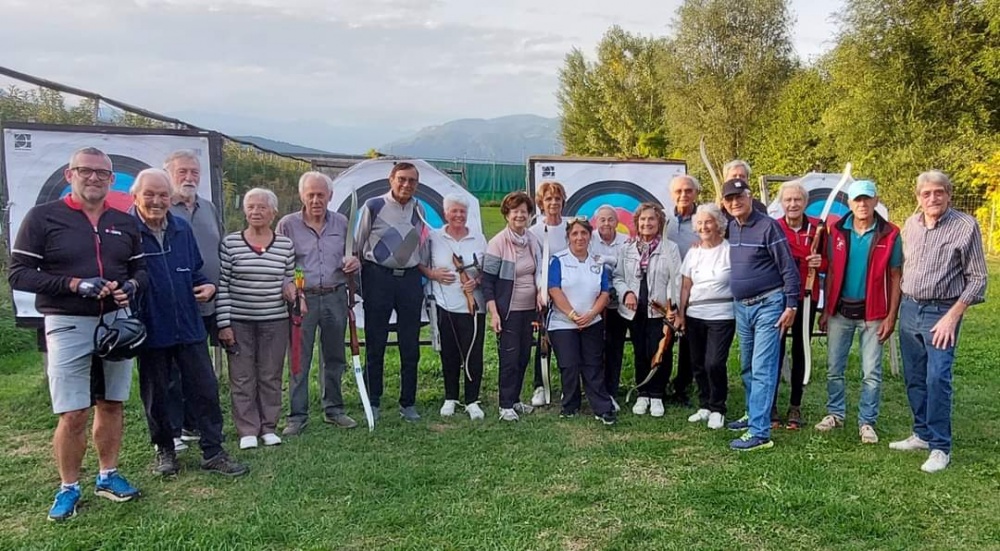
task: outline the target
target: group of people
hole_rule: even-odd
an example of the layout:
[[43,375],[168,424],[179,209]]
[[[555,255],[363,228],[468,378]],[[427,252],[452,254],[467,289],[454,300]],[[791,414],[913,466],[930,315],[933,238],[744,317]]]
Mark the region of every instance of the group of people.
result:
[[[198,192],[202,168],[195,152],[177,151],[164,160],[163,168],[142,170],[132,184],[133,207],[125,214],[105,202],[115,176],[110,157],[95,147],[75,151],[64,174],[71,191],[65,198],[33,207],[23,220],[12,250],[9,279],[12,289],[36,293],[36,309],[44,316],[48,379],[53,411],[60,416],[53,443],[61,483],[48,518],[62,521],[74,515],[81,496],[80,476],[89,411],[94,410],[93,437],[99,460],[96,495],[127,502],[140,494],[117,470],[123,425],[122,405],[131,389],[132,360],[98,355],[95,337],[125,314],[144,323],[147,337],[138,355],[139,384],[158,476],[179,473],[177,452],[196,440],[202,449],[201,469],[234,477],[250,471],[222,448],[223,421],[209,344],[226,349],[232,414],[240,449],[273,446],[306,430],[309,422],[309,379],[318,330],[322,421],[347,430],[358,425],[347,413],[340,382],[346,367],[344,340],[355,281],[359,280],[364,309],[366,378],[373,420],[379,420],[388,332],[395,329],[400,357],[399,415],[408,422],[420,421],[416,400],[421,314],[427,292],[439,340],[445,394],[439,415],[452,416],[461,406],[472,420],[485,418],[481,400],[484,333],[493,331],[498,341],[500,420],[513,421],[550,401],[549,358],[536,353],[531,403],[520,400],[536,330],[551,344],[561,377],[561,416],[579,415],[584,394],[596,419],[613,425],[620,409],[622,365],[627,334],[633,345],[635,415],[664,416],[665,400],[687,405],[691,380],[697,380],[697,409],[688,419],[718,430],[726,424],[728,350],[738,335],[746,412],[727,426],[745,432],[729,445],[738,451],[770,448],[772,427],[801,428],[804,362],[823,273],[826,299],[819,319],[829,338],[827,414],[815,427],[822,432],[844,426],[844,370],[855,330],[860,332],[863,378],[859,425],[861,442],[876,443],[882,348],[902,314],[899,331],[914,433],[891,449],[931,451],[923,470],[931,472],[947,467],[951,445],[951,371],[962,313],[985,297],[986,269],[976,220],[950,207],[951,181],[936,170],[919,175],[915,191],[921,208],[901,230],[877,214],[875,183],[855,181],[848,190],[851,213],[824,231],[822,222],[804,214],[808,193],[795,181],[781,186],[782,218],[771,220],[751,197],[745,161],[727,164],[721,202],[699,204],[700,183],[686,174],[668,182],[675,209],[668,213],[657,203],[643,203],[634,211],[630,236],[621,233],[614,206],[599,207],[592,219],[563,217],[566,191],[558,182],[542,182],[533,198],[521,191],[508,194],[499,206],[507,226],[490,240],[467,224],[470,205],[463,195],[444,196],[444,227],[430,228],[416,195],[420,174],[413,163],[396,162],[389,175],[390,190],[358,207],[356,224],[329,208],[334,183],[321,172],[305,172],[297,185],[303,208],[277,221],[278,197],[268,189],[253,188],[242,197],[245,229],[224,235],[216,206]],[[301,352],[288,381],[289,413],[278,436],[291,303],[301,305]],[[792,336],[791,404],[784,422],[777,412],[779,370],[787,330]],[[673,344],[677,343],[677,370],[672,369]],[[812,300],[808,317],[798,306]]]

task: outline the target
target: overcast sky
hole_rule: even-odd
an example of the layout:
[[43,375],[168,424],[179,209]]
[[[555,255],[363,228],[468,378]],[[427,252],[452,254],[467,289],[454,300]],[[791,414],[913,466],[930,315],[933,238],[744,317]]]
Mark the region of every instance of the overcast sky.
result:
[[[0,65],[89,90],[162,113],[203,112],[281,121],[310,120],[344,126],[390,126],[405,131],[458,118],[530,113],[555,117],[557,74],[566,53],[576,45],[590,56],[609,25],[618,24],[630,32],[667,36],[679,0],[86,0],[0,0],[0,29],[4,38],[0,53]],[[794,46],[805,60],[831,47],[836,27],[831,17],[843,1],[791,0],[795,18]]]

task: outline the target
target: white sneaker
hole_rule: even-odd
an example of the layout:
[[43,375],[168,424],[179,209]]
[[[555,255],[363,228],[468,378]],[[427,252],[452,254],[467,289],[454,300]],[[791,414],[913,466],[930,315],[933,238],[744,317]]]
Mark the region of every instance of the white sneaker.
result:
[[518,421],[519,417],[517,413],[512,409],[500,408],[500,420],[509,422]]
[[643,415],[647,413],[650,405],[650,399],[647,397],[638,397],[636,402],[633,407],[632,410],[635,415]]
[[258,445],[257,436],[245,436],[240,438],[239,447],[241,449],[247,449],[256,448]]
[[720,412],[712,412],[709,416],[707,424],[708,428],[714,430],[723,428],[725,422],[724,417]]
[[182,451],[188,449],[188,445],[180,438],[174,438],[174,448],[175,452]]
[[878,443],[878,436],[875,430],[872,426],[868,424],[863,424],[859,429],[859,433],[862,444],[874,444]]
[[484,413],[477,402],[465,406],[465,410],[468,413],[471,420],[480,420],[484,419]]
[[272,446],[279,445],[283,442],[280,437],[274,433],[262,434],[261,439],[264,446]]
[[440,410],[440,415],[446,417],[454,415],[456,406],[458,405],[458,400],[445,400]]
[[616,398],[611,398],[611,400],[614,412],[619,412],[621,408],[615,399]]
[[531,400],[531,406],[543,406],[546,404],[545,399],[545,392],[543,387],[540,386],[535,388]]
[[662,399],[652,398],[650,400],[650,415],[653,417],[660,417],[664,416],[665,411]]
[[710,416],[710,411],[706,409],[698,409],[695,413],[688,417],[687,421],[693,423],[702,422],[708,420]]
[[950,454],[946,453],[941,450],[932,450],[928,458],[921,467],[921,471],[928,473],[934,473],[944,469],[950,464]]
[[889,449],[900,451],[908,451],[929,450],[929,444],[914,434],[913,434],[904,440],[889,443]]

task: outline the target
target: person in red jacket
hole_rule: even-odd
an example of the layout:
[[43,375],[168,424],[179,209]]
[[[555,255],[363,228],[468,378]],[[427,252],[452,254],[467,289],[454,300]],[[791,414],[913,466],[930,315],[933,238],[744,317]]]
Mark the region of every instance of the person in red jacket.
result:
[[879,442],[875,427],[879,412],[883,343],[893,334],[901,297],[901,269],[903,258],[899,228],[882,218],[874,209],[878,202],[876,186],[872,181],[860,180],[850,184],[848,195],[851,213],[830,228],[829,255],[824,311],[819,324],[827,326],[828,338],[827,415],[814,427],[821,432],[843,426],[845,415],[845,392],[844,373],[855,330],[860,332],[860,353],[863,378],[859,408],[859,432],[862,443],[873,444]]
[[[805,300],[806,283],[809,270],[814,267],[818,272],[825,272],[827,267],[823,243],[816,244],[819,219],[807,216],[804,211],[808,200],[808,193],[797,179],[784,183],[777,194],[785,214],[777,220],[786,237],[794,260],[799,270],[801,286],[799,301]],[[811,293],[811,306],[809,316],[806,320],[802,307],[797,310],[794,324],[790,330],[792,341],[791,392],[786,428],[790,430],[797,430],[802,426],[801,405],[804,385],[805,363],[804,347],[812,345],[802,337],[806,334],[811,334],[817,307],[820,278],[815,276]],[[775,391],[771,411],[772,428],[779,428],[782,424],[777,407],[780,376]],[[781,338],[779,358],[785,358],[786,340]]]

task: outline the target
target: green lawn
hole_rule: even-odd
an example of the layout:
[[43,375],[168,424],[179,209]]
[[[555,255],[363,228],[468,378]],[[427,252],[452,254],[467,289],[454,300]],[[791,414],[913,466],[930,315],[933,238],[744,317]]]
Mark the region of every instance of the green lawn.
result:
[[[78,517],[58,526],[44,519],[58,481],[48,445],[54,423],[37,353],[12,353],[0,359],[0,549],[82,549],[498,549],[955,549],[1000,547],[1000,441],[1000,379],[995,362],[1000,355],[998,283],[993,276],[989,303],[972,308],[964,325],[956,372],[955,449],[952,467],[932,477],[918,471],[926,455],[889,452],[887,442],[909,434],[909,415],[901,379],[885,376],[879,446],[861,446],[853,428],[822,435],[809,428],[796,433],[778,431],[771,451],[740,455],[726,449],[732,433],[687,424],[688,410],[670,408],[662,420],[623,414],[619,425],[607,428],[586,416],[563,420],[552,407],[510,426],[496,421],[496,366],[495,339],[487,338],[486,421],[474,424],[464,417],[444,421],[436,415],[443,393],[438,363],[429,348],[422,351],[418,403],[424,421],[405,425],[392,410],[398,380],[390,367],[383,422],[375,432],[337,430],[314,420],[305,434],[277,448],[232,453],[252,465],[251,475],[235,481],[198,472],[196,450],[181,453],[184,470],[176,479],[159,480],[147,472],[152,457],[135,380],[127,414],[122,470],[145,493],[141,501],[119,505],[86,493]],[[823,347],[817,344],[818,371],[806,394],[805,413],[812,424],[820,418],[825,400]],[[740,412],[744,402],[735,362],[731,361],[731,410]],[[860,372],[853,357],[848,418],[855,417]],[[355,417],[362,419],[352,376],[343,382]],[[91,485],[97,465],[92,451],[86,456],[84,484]],[[229,447],[235,439],[224,393]],[[393,351],[388,364],[399,365]],[[313,392],[313,413],[319,397]]]

